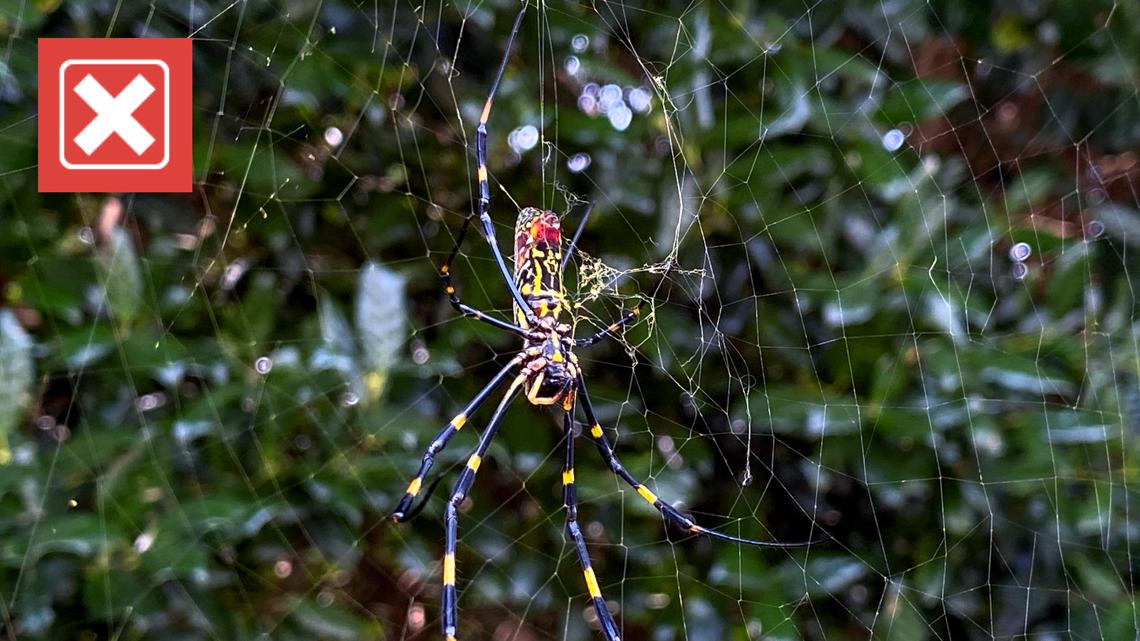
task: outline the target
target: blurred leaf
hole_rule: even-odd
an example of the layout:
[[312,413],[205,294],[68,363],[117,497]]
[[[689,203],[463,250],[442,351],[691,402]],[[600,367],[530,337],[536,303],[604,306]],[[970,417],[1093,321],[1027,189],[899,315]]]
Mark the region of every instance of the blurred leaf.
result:
[[59,354],[62,362],[54,366],[75,370],[80,370],[97,362],[115,349],[115,340],[114,329],[104,324],[97,324],[82,328],[64,331],[58,338],[59,346]]
[[1056,184],[1056,176],[1050,172],[1041,170],[1029,170],[1018,175],[1005,192],[1005,206],[1011,216],[1030,211],[1035,204],[1043,200]]
[[172,518],[172,523],[169,527],[177,529],[179,523],[190,522],[198,535],[213,531],[221,531],[226,538],[239,539],[253,536],[269,523],[277,519],[294,517],[296,513],[287,505],[275,502],[252,502],[237,493],[228,495],[216,495],[187,503],[182,506],[176,518]]
[[[802,434],[817,437],[822,435],[837,436],[856,432],[859,428],[859,408],[852,399],[833,395],[826,391],[791,385],[771,385],[752,393],[747,399],[753,417],[757,417],[750,429],[758,433]],[[741,418],[749,413],[741,402],[734,413]],[[771,417],[770,423],[765,419]]]
[[924,79],[894,84],[887,92],[879,109],[879,117],[887,126],[894,127],[903,124],[917,125],[935,117],[947,117],[952,108],[970,97],[968,86],[957,82]]
[[1134,207],[1123,206],[1113,203],[1106,203],[1096,207],[1092,211],[1095,221],[1103,225],[1104,233],[1135,249],[1140,247],[1140,212]]
[[405,281],[404,277],[375,262],[368,262],[363,267],[357,283],[355,323],[357,332],[361,342],[368,398],[374,401],[382,394],[391,369],[395,365],[407,336],[406,324]]
[[70,512],[61,514],[54,513],[26,535],[10,541],[2,548],[4,561],[12,563],[34,562],[48,554],[62,553],[84,558],[90,558],[117,544],[121,539],[116,527],[93,513]]
[[337,372],[354,393],[363,398],[363,381],[357,365],[356,348],[350,326],[338,306],[327,292],[319,291],[318,296],[319,305],[318,310],[322,345],[312,353],[310,364],[315,369],[325,369]]
[[143,284],[141,270],[133,243],[128,232],[118,225],[109,228],[105,242],[96,249],[96,261],[100,268],[99,282],[104,298],[111,314],[120,326],[125,328],[135,320],[143,305]]
[[0,465],[6,465],[12,457],[8,436],[18,427],[18,421],[32,401],[31,392],[34,379],[34,366],[31,353],[32,341],[11,310],[0,310]]
[[1014,15],[1006,15],[992,23],[992,38],[998,49],[1008,54],[1033,43],[1033,39],[1031,35],[1018,17]]
[[930,638],[930,629],[910,597],[913,591],[907,590],[903,584],[891,581],[888,587],[880,613],[876,619],[871,638],[875,640],[918,641]]
[[1122,595],[1123,586],[1115,572],[1099,563],[1095,562],[1090,555],[1076,554],[1071,561],[1075,567],[1077,573],[1081,578],[1081,585],[1088,593],[1091,598],[1101,602],[1111,602]]
[[373,639],[380,641],[386,637],[374,620],[369,620],[334,605],[322,605],[310,599],[297,600],[292,606],[291,618],[314,639],[334,641],[357,641],[361,639]]
[[860,580],[869,570],[866,564],[859,561],[833,554],[826,554],[809,559],[805,575],[801,568],[799,577],[793,577],[795,564],[787,564],[781,567],[781,573],[786,574],[782,579],[796,585],[802,594],[807,594],[816,597],[839,594]]

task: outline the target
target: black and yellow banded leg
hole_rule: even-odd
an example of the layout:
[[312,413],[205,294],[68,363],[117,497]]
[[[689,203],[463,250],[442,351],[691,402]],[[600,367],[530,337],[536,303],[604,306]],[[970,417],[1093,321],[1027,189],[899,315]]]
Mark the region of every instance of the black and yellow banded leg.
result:
[[572,412],[565,412],[565,426],[566,438],[565,461],[562,474],[564,494],[564,507],[566,511],[566,531],[572,542],[582,570],[588,594],[597,614],[600,626],[606,641],[620,641],[618,629],[601,593],[597,578],[591,564],[584,538],[578,523],[574,460],[574,438],[572,420]]
[[450,440],[465,424],[469,418],[494,390],[523,360],[523,355],[514,358],[492,378],[490,382],[473,397],[462,411],[453,418],[437,435],[423,453],[418,472],[408,485],[404,495],[391,515],[394,522],[403,522],[409,518],[411,504],[421,490],[426,477],[434,463],[434,457],[447,445]]
[[640,315],[642,302],[638,301],[633,308],[624,314],[622,318],[587,338],[575,339],[576,346],[581,347],[586,347],[594,344],[628,324]]
[[512,332],[527,337],[527,330],[515,324],[495,318],[462,302],[451,277],[451,268],[464,240],[473,217],[468,215],[461,227],[452,250],[445,261],[439,268],[438,272],[451,306],[458,312],[466,317],[474,318],[503,330]]
[[[516,38],[526,11],[525,1],[516,18],[506,46],[506,51],[488,95],[476,129],[475,142],[477,167],[476,174],[479,189],[478,212],[483,237],[490,246],[495,259],[508,288],[520,310],[524,313],[527,321],[532,326],[537,324],[537,318],[514,281],[497,244],[493,222],[490,217],[490,189],[487,162],[487,141],[488,133],[487,124],[494,98],[503,76]],[[440,272],[446,276],[447,262]],[[464,224],[464,230],[470,220],[469,217]]]
[[526,377],[524,373],[515,378],[495,410],[479,440],[476,450],[469,458],[456,483],[445,510],[445,553],[443,563],[443,605],[442,628],[446,641],[455,641],[457,626],[456,554],[458,533],[458,506],[466,496],[474,481],[475,475],[499,427],[503,414],[510,403],[519,393]]
[[826,532],[823,538],[800,542],[782,542],[759,540],[732,536],[700,526],[669,503],[661,500],[657,495],[631,475],[620,462],[597,419],[586,391],[583,377],[579,374],[578,383],[577,398],[583,409],[589,428],[589,433],[604,461],[611,470],[628,484],[647,502],[659,511],[668,523],[688,533],[705,535],[717,539],[766,548],[797,548],[806,547],[827,539]]
[[[637,303],[618,320],[607,327],[586,338],[575,339],[575,345],[581,347],[586,347],[594,344],[628,324],[640,316],[644,299],[639,299]],[[664,283],[672,267],[671,263],[666,265],[664,270],[654,286],[652,296],[655,298],[658,292]]]

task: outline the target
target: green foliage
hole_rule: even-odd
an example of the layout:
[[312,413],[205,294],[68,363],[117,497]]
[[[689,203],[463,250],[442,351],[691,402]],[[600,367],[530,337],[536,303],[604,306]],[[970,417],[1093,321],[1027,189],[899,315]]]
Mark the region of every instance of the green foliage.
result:
[[[648,9],[605,2],[531,7],[489,122],[493,212],[502,249],[508,249],[517,202],[563,211],[572,230],[586,201],[597,203],[568,274],[581,336],[611,323],[640,296],[647,311],[622,337],[579,352],[593,399],[627,469],[710,526],[743,536],[790,541],[829,532],[835,540],[794,551],[766,551],[666,533],[656,512],[607,471],[583,439],[576,474],[594,567],[628,639],[994,639],[1028,635],[1111,641],[1136,638],[1140,347],[1136,290],[1140,231],[1140,12],[1133,3],[850,2],[668,3]],[[517,349],[517,338],[453,313],[434,273],[474,204],[474,128],[518,5],[514,2],[387,6],[346,2],[25,2],[0,11],[0,134],[7,144],[0,168],[0,630],[18,639],[437,639],[442,499],[406,526],[386,521],[431,438]],[[195,193],[96,197],[35,192],[36,38],[105,35],[195,38]],[[461,513],[461,639],[596,639],[576,559],[562,538],[560,421],[524,402],[511,409]],[[483,240],[471,233],[452,272],[465,302],[509,319],[510,302]],[[653,97],[623,131],[575,104],[588,82],[640,87]],[[436,460],[443,495],[485,423],[486,407]],[[532,150],[513,151],[507,136],[527,124],[544,136]],[[649,289],[666,259],[677,263],[660,292]],[[580,152],[592,160],[581,174],[566,166]],[[1030,248],[1024,262],[1009,257],[1018,242]]]

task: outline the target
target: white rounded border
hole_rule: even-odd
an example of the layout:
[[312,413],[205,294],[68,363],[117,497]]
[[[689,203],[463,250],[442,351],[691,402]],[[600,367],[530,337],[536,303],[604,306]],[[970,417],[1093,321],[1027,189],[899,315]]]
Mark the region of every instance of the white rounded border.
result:
[[[162,170],[170,163],[170,70],[167,63],[160,59],[72,59],[65,61],[59,68],[59,161],[65,168],[74,170]],[[65,104],[66,90],[64,81],[66,70],[71,66],[80,64],[95,65],[156,65],[163,71],[164,120],[163,125],[163,157],[160,162],[145,164],[119,163],[70,163],[65,156],[66,141],[64,133],[66,120],[65,115]]]

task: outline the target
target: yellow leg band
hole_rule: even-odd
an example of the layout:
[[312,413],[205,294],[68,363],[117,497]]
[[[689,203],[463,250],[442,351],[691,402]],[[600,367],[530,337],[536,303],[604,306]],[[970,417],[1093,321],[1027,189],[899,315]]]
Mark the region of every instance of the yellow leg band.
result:
[[456,567],[454,554],[449,553],[444,555],[443,581],[445,585],[455,585],[456,579]]
[[584,577],[587,585],[588,591],[591,597],[601,597],[601,592],[594,572],[591,566],[586,566],[584,570]]
[[568,485],[573,484],[575,480],[575,473],[573,469],[571,469],[563,472],[562,476],[563,484]]
[[643,485],[639,485],[636,489],[640,496],[645,500],[651,504],[655,504],[658,498],[655,494]]
[[462,428],[465,424],[467,419],[464,414],[458,414],[451,420],[450,424],[454,429],[458,430]]
[[418,494],[421,488],[422,482],[422,477],[415,477],[409,484],[406,491],[406,493],[414,497]]
[[591,436],[596,439],[600,439],[603,434],[602,428],[596,423],[591,429]]
[[481,457],[477,454],[472,454],[467,463],[467,467],[471,469],[474,473],[478,470],[481,464]]

